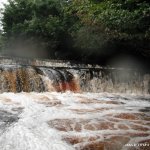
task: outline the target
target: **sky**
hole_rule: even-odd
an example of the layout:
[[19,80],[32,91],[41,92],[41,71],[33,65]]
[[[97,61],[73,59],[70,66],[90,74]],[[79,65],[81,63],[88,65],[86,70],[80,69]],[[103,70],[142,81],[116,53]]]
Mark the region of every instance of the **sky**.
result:
[[8,1],[6,0],[0,0],[0,8],[4,7],[3,6],[3,3],[6,3]]
[[[8,1],[6,0],[0,0],[0,8],[3,8],[3,3],[6,3]],[[0,23],[0,31],[2,29],[1,22]],[[0,14],[0,19],[1,17],[1,12]]]

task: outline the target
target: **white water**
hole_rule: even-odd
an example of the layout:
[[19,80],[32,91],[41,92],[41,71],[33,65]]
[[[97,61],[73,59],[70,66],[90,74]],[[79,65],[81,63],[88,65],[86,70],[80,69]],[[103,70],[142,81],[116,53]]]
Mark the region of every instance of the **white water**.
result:
[[[76,94],[68,92],[63,94],[59,93],[19,93],[21,94],[5,93],[0,95],[0,111],[6,111],[11,114],[10,117],[14,116],[18,116],[18,120],[12,122],[0,120],[0,150],[69,150],[80,149],[81,145],[85,144],[85,142],[73,145],[69,144],[67,141],[63,140],[63,137],[76,136],[86,137],[91,136],[100,136],[97,140],[102,141],[104,140],[104,135],[109,134],[113,135],[118,134],[135,133],[143,133],[143,131],[139,131],[131,129],[127,131],[118,129],[113,130],[109,129],[105,130],[95,130],[91,131],[84,129],[84,125],[79,133],[75,130],[68,130],[68,132],[60,131],[53,127],[48,124],[48,122],[57,119],[65,119],[76,120],[80,121],[81,119],[88,120],[101,120],[105,122],[107,120],[107,116],[122,113],[139,113],[139,109],[145,109],[145,107],[150,107],[149,96],[140,97],[142,96],[128,95],[110,94],[106,93],[100,94],[88,93],[80,94]],[[109,100],[118,102],[121,104],[108,104]],[[88,110],[94,110],[104,108],[104,111],[97,111],[91,112]],[[77,113],[73,110],[87,110],[82,113]],[[130,126],[130,122],[125,120],[123,124]],[[145,132],[149,134],[145,139],[150,138],[150,130]],[[82,100],[87,100],[88,98],[88,103],[81,103]],[[142,127],[150,128],[148,125],[142,125]],[[6,124],[2,128],[1,124]],[[57,126],[61,125],[61,121]],[[147,120],[142,122],[147,123]],[[120,123],[116,123],[115,127],[116,126]],[[96,102],[93,101],[96,100]]]

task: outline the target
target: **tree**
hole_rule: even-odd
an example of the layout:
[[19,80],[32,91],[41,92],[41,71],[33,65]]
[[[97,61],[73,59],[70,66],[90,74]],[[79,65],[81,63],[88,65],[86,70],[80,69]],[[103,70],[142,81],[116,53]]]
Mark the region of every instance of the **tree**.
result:
[[80,58],[78,59],[84,58],[88,60],[91,59],[97,59],[106,58],[117,53],[129,53],[134,55],[138,55],[143,57],[144,55],[149,57],[150,55],[150,2],[148,1],[136,0],[138,1],[130,0],[100,0],[102,1],[96,0],[71,0],[68,5],[66,13],[68,18],[72,18],[70,22],[69,21],[70,25],[68,30],[73,41],[73,49],[75,49],[76,55]]
[[6,49],[14,53],[13,48],[17,54],[29,51],[34,57],[38,56],[50,58],[84,60],[94,59],[95,61],[109,58],[117,53],[128,53],[141,56],[150,56],[150,2],[147,0],[86,0],[44,0],[9,0],[9,3],[5,7],[2,20],[3,26],[3,37]]
[[[59,42],[60,35],[64,32],[62,24],[62,9],[61,4],[59,1],[55,0],[44,0],[46,1],[38,0],[9,0],[9,1],[8,5],[5,5],[5,9],[3,13],[3,17],[2,21],[3,25],[4,35],[6,37],[7,49],[10,49],[12,53],[13,49],[14,49],[16,53],[20,52],[20,56],[22,52],[23,56],[25,52],[25,50],[30,51],[30,55],[32,55],[31,50],[36,52],[37,56],[42,55],[46,57],[52,55],[54,50],[58,47],[60,43]],[[26,50],[25,49],[24,48],[21,52],[22,47],[26,47]]]

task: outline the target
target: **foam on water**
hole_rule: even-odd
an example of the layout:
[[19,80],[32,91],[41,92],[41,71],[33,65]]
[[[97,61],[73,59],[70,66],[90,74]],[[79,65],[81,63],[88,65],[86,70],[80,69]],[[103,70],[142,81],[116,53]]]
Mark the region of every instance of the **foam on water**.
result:
[[133,70],[120,69],[104,68],[93,68],[89,67],[83,68],[81,65],[77,68],[71,67],[63,67],[63,63],[61,67],[55,66],[46,66],[48,67],[40,66],[32,65],[27,66],[16,64],[17,65],[5,64],[0,65],[0,93],[7,92],[12,92],[16,93],[25,92],[64,92],[68,91],[77,92],[89,92],[93,93],[94,92],[98,93],[103,92],[116,93],[118,92],[123,93],[150,94],[150,74],[145,73]]
[[[75,150],[73,149],[82,150],[98,150],[109,150],[109,146],[116,150],[126,149],[125,145],[126,143],[139,142],[145,140],[150,140],[150,115],[148,107],[150,107],[150,96],[143,96],[141,101],[140,96],[134,95],[99,93],[100,94],[92,93],[77,93],[77,94],[69,92],[65,93],[58,93],[54,92],[52,93],[21,93],[17,94],[9,93],[0,94],[0,111],[4,112],[4,117],[9,113],[9,118],[17,116],[19,118],[11,122],[10,119],[7,122],[0,119],[0,123],[6,123],[5,129],[0,125],[0,146],[0,150]],[[112,145],[113,141],[116,145]],[[91,147],[92,144],[93,149]]]

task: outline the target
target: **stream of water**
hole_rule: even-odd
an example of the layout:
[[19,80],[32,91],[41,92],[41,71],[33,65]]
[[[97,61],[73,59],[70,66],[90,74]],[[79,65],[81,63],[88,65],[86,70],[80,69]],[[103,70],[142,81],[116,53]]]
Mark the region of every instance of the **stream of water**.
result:
[[103,68],[99,66],[81,65],[57,62],[46,62],[38,61],[25,62],[26,66],[21,64],[22,61],[1,59],[0,74],[0,150],[149,150],[150,148],[150,75],[146,72],[139,72],[136,70],[127,69]]
[[[143,147],[128,147],[127,144],[150,143],[150,96],[146,95],[144,96],[132,94],[125,94],[95,93],[74,93],[70,92],[62,93],[53,92],[43,93],[20,93],[16,94],[12,93],[4,93],[0,95],[0,150],[122,150],[141,150]],[[147,150],[149,150],[149,145],[144,147]]]
[[141,73],[137,71],[133,70],[122,69],[100,68],[92,68],[88,67],[84,68],[80,67],[76,68],[60,67],[44,67],[32,66],[12,65],[0,65],[0,92],[12,92],[16,93],[21,92],[63,92],[69,91],[78,92],[92,92],[96,93],[100,92],[119,93],[129,93],[146,94],[150,94],[150,74],[146,73]]

